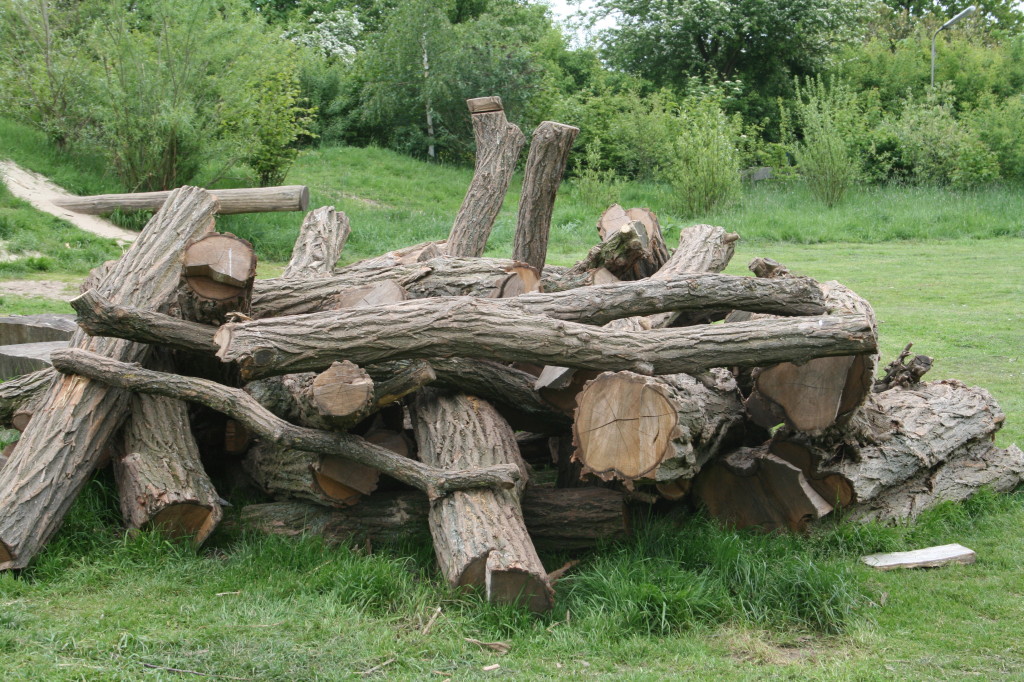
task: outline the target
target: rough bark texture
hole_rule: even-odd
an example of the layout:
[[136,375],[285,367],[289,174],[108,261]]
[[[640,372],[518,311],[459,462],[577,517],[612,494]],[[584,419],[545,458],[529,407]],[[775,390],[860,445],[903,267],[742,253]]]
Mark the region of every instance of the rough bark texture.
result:
[[14,414],[24,407],[40,399],[58,376],[58,372],[50,367],[17,377],[0,383],[0,426],[6,427],[10,425]]
[[[429,504],[425,496],[415,492],[374,493],[352,508],[333,509],[303,502],[279,502],[244,506],[241,515],[242,522],[264,532],[292,536],[317,535],[334,542],[352,541],[397,542],[427,535]],[[622,493],[604,488],[559,489],[531,486],[522,497],[523,517],[533,543],[539,550],[560,552],[586,550],[603,542],[625,539],[631,531],[630,517]]]
[[273,442],[283,447],[337,456],[377,469],[425,492],[434,499],[459,489],[494,486],[511,487],[521,476],[520,470],[515,466],[503,465],[471,470],[448,472],[400,456],[388,450],[373,445],[354,435],[316,430],[293,425],[275,416],[243,391],[211,381],[153,371],[77,349],[70,349],[55,354],[54,365],[59,371],[73,373],[119,388],[142,393],[165,396],[202,404],[246,424],[252,433],[267,442]]
[[830,513],[833,507],[814,490],[800,470],[762,448],[744,448],[712,462],[693,480],[693,493],[711,516],[725,525],[738,528],[757,528],[765,532],[787,529],[796,532],[805,532],[809,523]]
[[[553,600],[553,590],[526,529],[520,506],[522,487],[498,490],[458,491],[433,503],[430,510],[429,523],[438,562],[443,574],[452,586],[475,586],[483,589],[489,602],[500,603],[522,603],[537,613],[550,610]],[[503,464],[516,466],[525,474],[525,465],[519,456],[512,429],[486,401],[464,395],[446,395],[427,389],[418,393],[415,403],[415,429],[421,460],[440,468],[455,469]]]
[[189,538],[197,545],[202,544],[223,517],[218,495],[202,466],[197,445],[190,431],[187,406],[182,401],[156,396],[134,395],[131,402],[131,415],[125,428],[123,456],[115,458],[113,463],[123,517],[129,528],[157,528],[176,538]]
[[[309,194],[307,186],[279,186],[275,187],[208,190],[218,201],[218,213],[223,215],[242,213],[288,211],[306,211],[309,203]],[[143,210],[158,211],[173,192],[167,191],[54,198],[52,203],[79,213],[99,215],[119,210],[128,212]]]
[[342,268],[332,277],[291,279],[281,278],[257,280],[254,285],[252,305],[255,317],[268,317],[306,313],[332,308],[335,300],[350,290],[387,280],[392,280],[406,289],[413,298],[444,296],[469,296],[501,298],[507,290],[520,292],[539,291],[539,275],[531,268],[507,259],[438,257],[421,263],[382,268],[378,266],[365,267],[358,263]]
[[309,212],[303,222],[293,248],[290,261],[282,273],[283,278],[326,276],[331,274],[351,231],[348,218],[344,212],[336,211],[333,206],[325,206]]
[[630,271],[619,274],[620,279],[635,280],[649,277],[659,270],[669,259],[669,253],[656,216],[650,209],[640,208],[623,209],[620,205],[614,204],[602,214],[597,223],[597,229],[602,240],[606,241],[624,226],[632,222],[639,222],[645,229],[639,230],[644,248],[644,256],[636,261]]
[[562,179],[571,147],[580,130],[576,127],[549,121],[540,122],[534,131],[525,168],[513,248],[513,259],[525,262],[542,272],[545,263],[552,213],[556,195]]
[[585,386],[578,396],[573,432],[576,448],[574,459],[583,464],[583,473],[592,473],[606,480],[621,480],[629,483],[642,479],[661,482],[692,478],[708,460],[742,437],[744,416],[736,383],[727,370],[715,370],[697,378],[683,374],[649,377],[628,372],[604,373]]
[[266,492],[279,498],[298,498],[330,506],[344,506],[356,504],[362,496],[368,495],[376,489],[379,478],[379,470],[351,462],[340,457],[281,447],[271,443],[261,443],[249,449],[244,465],[251,477]]
[[500,303],[465,297],[448,299],[441,309],[431,305],[429,314],[411,315],[417,300],[380,308],[348,310],[344,316],[325,313],[223,325],[216,336],[221,360],[238,362],[247,378],[323,369],[336,360],[347,359],[361,365],[397,359],[473,356],[509,361],[559,365],[598,370],[630,370],[645,374],[693,373],[720,366],[751,366],[876,350],[875,334],[863,316],[811,317],[637,332],[622,332],[514,312]]
[[1004,415],[987,390],[968,387],[955,380],[922,383],[910,389],[895,389],[872,395],[847,425],[834,427],[818,437],[787,430],[778,432],[772,444],[772,452],[803,470],[812,484],[825,499],[849,507],[848,512],[853,518],[882,519],[912,518],[927,508],[947,499],[964,499],[982,485],[990,485],[999,490],[1011,490],[1024,476],[1024,462],[1017,447],[1002,450],[991,445],[992,438],[1004,422]]
[[474,175],[449,235],[445,252],[451,256],[470,257],[482,256],[495,219],[501,207],[521,150],[526,138],[517,126],[508,122],[501,108],[488,107],[489,111],[471,114],[476,144],[476,162]]
[[[0,569],[24,568],[60,526],[64,515],[91,474],[107,443],[128,413],[128,395],[80,376],[63,376],[54,381],[19,444],[18,454],[0,473]],[[158,309],[169,305],[176,294],[180,275],[180,257],[187,243],[209,229],[218,202],[202,189],[185,187],[174,191],[127,252],[99,285],[99,293],[117,304]],[[150,347],[122,340],[88,336],[83,332],[75,332],[70,346],[125,362],[139,362],[146,358]]]

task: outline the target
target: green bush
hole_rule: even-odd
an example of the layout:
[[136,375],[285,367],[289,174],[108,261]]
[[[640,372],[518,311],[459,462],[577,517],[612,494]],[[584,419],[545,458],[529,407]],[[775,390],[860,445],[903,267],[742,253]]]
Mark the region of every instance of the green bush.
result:
[[821,78],[806,81],[803,86],[797,85],[796,111],[803,138],[795,147],[796,160],[800,171],[813,195],[827,206],[832,207],[839,203],[849,188],[859,180],[861,163],[857,149],[858,140],[863,138],[864,117],[861,112],[856,94],[841,82],[827,85]]
[[692,216],[707,212],[717,206],[725,205],[737,198],[741,189],[740,172],[741,158],[735,142],[743,135],[741,122],[738,116],[730,117],[723,112],[715,98],[702,98],[697,100],[687,100],[679,111],[677,134],[673,142],[671,164],[664,175],[672,187],[671,208],[684,215]]
[[986,98],[980,106],[970,112],[964,117],[971,133],[992,150],[998,159],[1001,175],[1005,179],[1020,182],[1024,181],[1024,94],[1019,95],[1001,101],[993,97]]

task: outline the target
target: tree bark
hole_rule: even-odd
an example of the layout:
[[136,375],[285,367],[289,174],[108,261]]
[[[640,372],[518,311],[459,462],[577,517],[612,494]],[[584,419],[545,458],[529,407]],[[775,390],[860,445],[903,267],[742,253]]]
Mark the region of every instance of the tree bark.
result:
[[526,292],[539,290],[539,276],[532,268],[506,259],[440,257],[425,262],[383,268],[378,266],[364,267],[357,263],[341,269],[332,277],[293,279],[280,278],[257,280],[254,285],[252,306],[255,317],[270,317],[307,313],[331,308],[333,301],[350,290],[387,280],[392,280],[406,289],[413,298],[445,296],[468,296],[500,298],[508,291]]
[[[248,505],[241,510],[242,523],[264,532],[292,536],[318,535],[331,542],[362,541],[369,540],[374,543],[396,543],[427,535],[429,504],[425,496],[417,492],[374,493],[352,508],[333,509],[303,502],[282,502]],[[586,550],[602,543],[620,541],[631,533],[630,517],[622,493],[604,488],[560,489],[532,486],[526,490],[522,500],[523,518],[535,547],[543,551],[561,552]]]
[[[499,98],[489,98],[490,102],[486,112],[474,113],[473,99],[466,102],[470,109],[476,144],[476,162],[474,175],[449,235],[445,252],[450,256],[465,257],[482,257],[495,219],[501,207],[518,158],[526,139],[519,127],[507,121]],[[498,108],[494,108],[494,99]]]
[[[128,414],[128,395],[80,376],[62,376],[54,381],[20,442],[17,454],[0,474],[0,569],[24,568],[58,528],[69,507],[90,476],[105,446]],[[185,187],[174,191],[123,257],[99,285],[99,293],[117,304],[160,309],[170,305],[176,294],[180,276],[180,257],[189,241],[207,231],[217,209],[217,200],[201,189]],[[121,340],[87,336],[84,332],[75,332],[70,345],[81,352],[90,351],[122,362],[140,362],[148,356],[149,346]]]
[[351,231],[349,221],[345,213],[337,211],[333,206],[324,206],[308,213],[303,222],[293,248],[291,258],[281,276],[285,279],[318,276],[330,276],[333,271]]
[[501,486],[510,487],[520,478],[520,470],[513,466],[503,465],[464,471],[448,472],[402,457],[350,434],[329,432],[295,426],[275,416],[242,390],[232,388],[207,380],[153,371],[77,349],[71,349],[54,354],[54,367],[63,372],[71,372],[114,387],[147,394],[165,396],[202,404],[245,424],[254,435],[283,447],[337,456],[375,468],[427,493],[432,500],[456,490],[477,487]]
[[[309,203],[309,192],[307,186],[279,186],[275,187],[207,190],[219,202],[217,213],[222,215],[244,213],[288,211],[306,211]],[[117,209],[126,212],[145,210],[158,211],[171,195],[171,191],[53,198],[54,204],[79,213],[98,215],[110,213]]]
[[386,307],[345,311],[344,316],[327,313],[222,325],[215,338],[222,347],[217,356],[226,361],[237,361],[248,379],[324,368],[344,358],[361,365],[399,359],[469,356],[538,364],[551,364],[598,370],[630,370],[645,374],[693,373],[720,366],[753,366],[825,356],[875,351],[875,334],[863,316],[810,317],[640,332],[621,332],[516,312],[502,303],[464,297],[445,300],[443,307],[428,306],[429,313],[417,315],[419,300]]
[[373,492],[377,487],[380,473],[377,469],[348,461],[341,457],[283,447],[270,443],[261,443],[249,449],[244,466],[255,482],[266,492],[277,497],[303,499],[329,506],[348,506],[356,504],[360,498]]
[[196,546],[201,545],[216,527],[222,516],[218,495],[202,466],[197,445],[191,434],[187,406],[181,401],[157,396],[137,395],[132,397],[130,417],[124,431],[124,455],[114,459],[114,469],[123,517],[130,528],[157,528],[174,538],[189,538]]
[[0,383],[0,425],[6,427],[10,425],[14,415],[24,407],[40,399],[58,376],[57,371],[50,367],[16,377]]
[[606,241],[624,226],[632,222],[639,222],[645,229],[638,230],[644,247],[644,256],[636,261],[630,271],[622,273],[619,277],[626,280],[637,280],[649,277],[658,271],[669,259],[669,253],[656,215],[647,208],[633,208],[626,210],[617,204],[613,204],[599,218],[597,228],[602,241]]
[[546,257],[552,214],[557,192],[563,176],[570,150],[579,131],[576,127],[549,121],[539,123],[534,132],[524,174],[513,248],[513,259],[527,263],[539,271],[543,270]]
[[987,390],[967,386],[954,380],[921,383],[909,389],[894,389],[871,395],[863,407],[844,425],[836,425],[817,437],[785,428],[777,433],[771,445],[772,452],[804,471],[811,485],[827,500],[845,507],[852,518],[879,520],[913,518],[923,510],[947,499],[965,499],[982,485],[990,485],[999,490],[1009,490],[1018,485],[1024,472],[1024,458],[1014,445],[1003,451],[990,443],[1006,417]]
[[583,473],[592,473],[605,480],[621,480],[631,487],[634,481],[665,482],[692,478],[709,459],[742,439],[744,418],[741,400],[735,383],[727,370],[716,370],[697,378],[684,374],[650,377],[628,372],[605,373],[588,383],[580,393],[573,428],[575,450],[574,459],[583,465]]
[[[527,532],[520,507],[521,485],[510,489],[458,491],[431,504],[429,522],[438,564],[452,587],[473,586],[483,588],[488,601],[494,603],[522,603],[535,612],[549,611],[553,602],[553,592],[546,573]],[[417,394],[414,420],[419,453],[423,461],[443,469],[457,469],[502,464],[516,466],[525,475],[525,465],[520,458],[512,430],[488,403],[466,395],[444,395],[427,389]]]

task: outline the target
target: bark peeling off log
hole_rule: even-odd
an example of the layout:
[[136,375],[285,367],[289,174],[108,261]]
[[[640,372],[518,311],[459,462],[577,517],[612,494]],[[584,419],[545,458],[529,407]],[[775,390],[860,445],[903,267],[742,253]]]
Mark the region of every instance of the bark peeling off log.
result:
[[222,325],[216,336],[222,361],[237,361],[248,378],[322,369],[341,358],[363,365],[398,359],[468,356],[485,356],[500,360],[613,371],[628,370],[644,374],[696,373],[718,366],[751,366],[876,350],[875,332],[862,317],[811,317],[629,333],[524,314],[497,302],[464,297],[447,299],[443,306],[414,301],[379,308],[300,316]]
[[255,435],[284,447],[337,456],[377,469],[427,493],[431,499],[442,497],[456,490],[480,487],[511,487],[522,477],[519,468],[511,465],[497,465],[479,469],[446,472],[373,445],[354,435],[322,431],[296,426],[276,417],[243,391],[207,380],[147,370],[138,365],[120,362],[78,349],[69,349],[55,354],[54,365],[59,371],[83,375],[62,377],[64,381],[85,381],[84,377],[130,391],[165,396],[202,404],[246,424]]

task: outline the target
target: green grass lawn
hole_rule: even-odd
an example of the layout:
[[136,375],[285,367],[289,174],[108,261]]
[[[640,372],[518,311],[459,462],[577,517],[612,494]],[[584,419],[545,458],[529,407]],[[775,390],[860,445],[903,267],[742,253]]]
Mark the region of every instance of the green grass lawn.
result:
[[[22,575],[0,574],[0,673],[5,680],[114,680],[199,678],[189,670],[216,679],[528,679],[576,676],[604,679],[1024,679],[1024,541],[1024,494],[990,495],[928,512],[914,525],[826,523],[807,538],[721,531],[698,517],[672,516],[654,521],[629,541],[586,554],[559,584],[555,610],[544,618],[485,604],[474,594],[456,594],[441,584],[428,542],[373,549],[324,546],[314,539],[294,540],[221,533],[198,554],[170,544],[155,534],[123,535],[108,474],[100,474],[76,504],[59,536]],[[771,256],[803,275],[840,280],[872,301],[879,319],[883,363],[909,342],[936,360],[931,378],[953,377],[990,389],[1008,415],[998,444],[1024,443],[1024,305],[1022,194],[1002,187],[957,194],[928,189],[865,189],[831,212],[815,205],[800,187],[764,186],[750,190],[739,205],[698,220],[722,225],[744,236],[729,272],[742,274],[750,257]],[[349,214],[354,230],[344,257],[350,260],[446,234],[472,174],[465,169],[431,167],[381,150],[323,149],[304,153],[286,181],[310,185],[314,204],[332,203]],[[551,261],[570,263],[597,238],[592,225],[608,196],[584,192],[567,182],[554,215]],[[977,565],[904,573],[876,573],[857,563],[860,554],[958,542],[978,551]],[[262,276],[286,259],[301,217],[294,213],[224,217],[219,226],[254,240],[263,259]],[[91,171],[36,145],[0,140],[0,152],[86,192],[119,189]],[[37,248],[55,263],[49,271],[9,270],[5,276],[76,279],[92,259],[58,261],[49,242]],[[25,230],[55,230],[54,222],[0,193],[0,220],[13,220]],[[489,254],[508,256],[515,217],[517,178],[489,245]],[[662,188],[632,184],[606,190],[625,205],[659,206]],[[51,304],[5,295],[0,305],[5,312],[31,312]],[[485,651],[465,638],[510,643],[506,657]],[[662,213],[671,243],[690,221]],[[554,570],[569,557],[547,554],[544,565]],[[438,606],[443,611],[428,635],[422,629]]]

